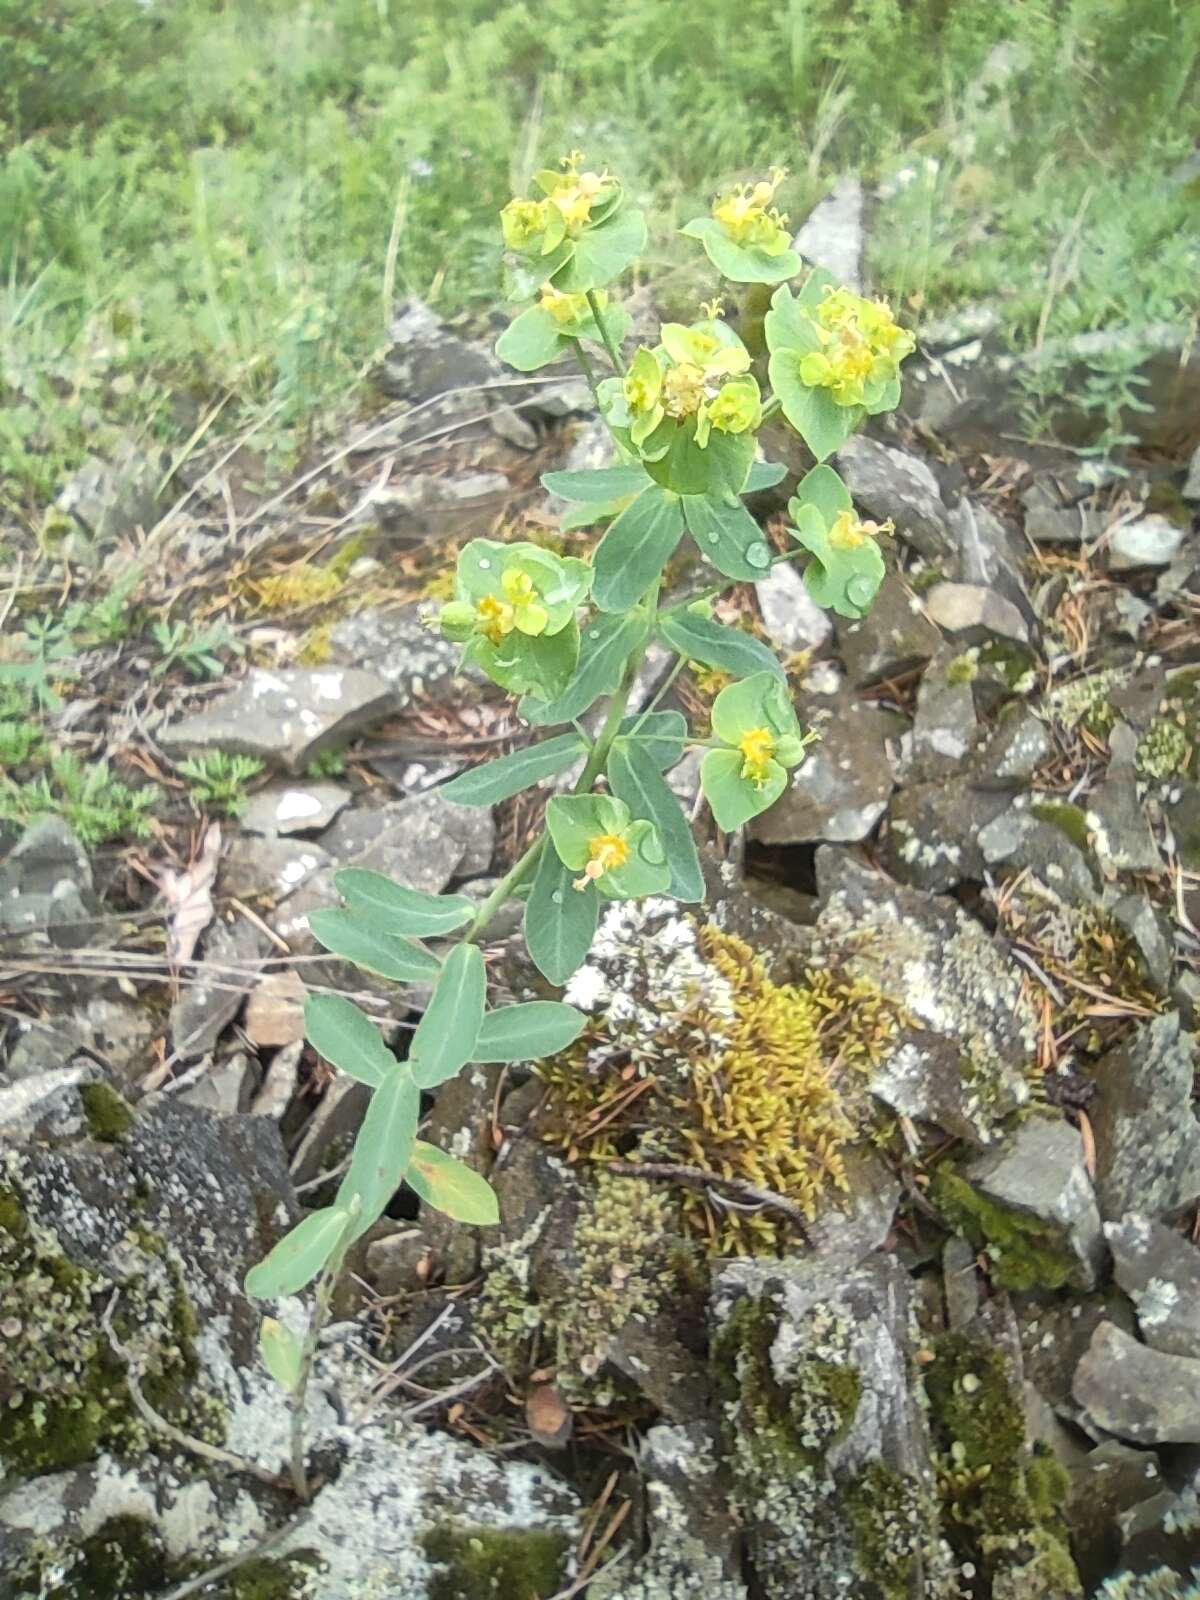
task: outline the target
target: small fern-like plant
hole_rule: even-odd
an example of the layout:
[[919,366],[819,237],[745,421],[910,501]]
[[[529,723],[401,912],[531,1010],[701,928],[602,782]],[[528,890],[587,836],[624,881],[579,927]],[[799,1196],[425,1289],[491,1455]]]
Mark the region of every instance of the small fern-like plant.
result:
[[[655,894],[697,904],[705,888],[691,828],[663,774],[689,745],[702,747],[701,787],[718,827],[734,831],[770,806],[784,790],[811,737],[798,724],[782,666],[765,643],[715,620],[711,600],[729,585],[764,578],[776,561],[801,559],[812,598],[850,619],[866,614],[885,572],[875,525],[859,518],[844,484],[827,460],[867,417],[895,407],[900,397],[899,365],[914,344],[884,304],[857,296],[817,268],[805,273],[773,198],[783,174],[718,195],[710,214],[685,226],[724,281],[775,287],[765,321],[768,391],[764,392],[747,349],[714,300],[691,323],[663,323],[656,341],[626,355],[630,318],[609,292],[645,249],[648,225],[617,179],[571,158],[536,177],[537,194],[512,200],[501,215],[512,299],[527,304],[498,340],[497,354],[522,373],[574,356],[614,440],[617,464],[593,471],[546,473],[543,485],[568,503],[567,526],[603,530],[587,560],[559,556],[531,543],[474,539],[460,552],[454,595],[439,612],[442,633],[463,645],[463,657],[520,700],[520,714],[544,738],[450,780],[442,793],[462,806],[491,806],[581,764],[579,778],[546,806],[546,828],[480,906],[460,894],[422,894],[371,871],[349,868],[334,876],[345,906],[312,912],[308,926],[324,948],[383,979],[432,987],[404,1060],[389,1050],[375,1022],[347,998],[314,993],[306,1004],[307,1038],[321,1056],[372,1090],[349,1167],[332,1202],[304,1217],[246,1277],[247,1292],[265,1299],[294,1294],[318,1278],[317,1305],[303,1342],[271,1318],[264,1322],[263,1357],[293,1400],[293,1483],[307,1496],[301,1416],[319,1325],[346,1250],[378,1220],[403,1182],[427,1204],[470,1226],[497,1223],[497,1199],[484,1177],[417,1135],[421,1098],[470,1064],[538,1060],[576,1040],[586,1020],[573,1006],[549,999],[489,1009],[481,940],[502,905],[521,894],[528,954],[549,983],[563,986],[587,956],[604,904]],[[694,740],[680,711],[629,708],[633,686],[652,640],[676,656],[731,676],[712,706],[710,737]],[[816,462],[791,498],[791,544],[773,552],[742,497],[783,480],[784,468],[761,459],[758,431],[777,412],[800,434]],[[687,533],[712,572],[696,594],[664,602],[664,570]],[[429,942],[454,937],[439,955]]]

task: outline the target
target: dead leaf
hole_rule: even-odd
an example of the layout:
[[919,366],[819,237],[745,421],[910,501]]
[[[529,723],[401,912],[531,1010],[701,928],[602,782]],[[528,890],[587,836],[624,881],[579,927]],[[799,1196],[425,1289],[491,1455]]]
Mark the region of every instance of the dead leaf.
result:
[[1077,1114],[1083,1149],[1084,1163],[1089,1176],[1094,1180],[1096,1176],[1097,1166],[1097,1158],[1095,1138],[1089,1118],[1083,1110],[1079,1110]]
[[199,855],[190,867],[179,873],[165,870],[159,881],[160,890],[169,910],[167,957],[172,968],[177,968],[192,958],[198,939],[213,919],[214,909],[211,892],[220,859],[221,833],[219,823],[213,822],[206,830]]
[[535,1439],[540,1443],[552,1448],[564,1448],[573,1432],[573,1416],[553,1384],[543,1384],[531,1388],[525,1402],[526,1423]]
[[244,1029],[253,1044],[259,1047],[288,1045],[304,1037],[304,1002],[306,991],[303,981],[293,969],[269,974],[262,978],[248,999],[244,1020]]

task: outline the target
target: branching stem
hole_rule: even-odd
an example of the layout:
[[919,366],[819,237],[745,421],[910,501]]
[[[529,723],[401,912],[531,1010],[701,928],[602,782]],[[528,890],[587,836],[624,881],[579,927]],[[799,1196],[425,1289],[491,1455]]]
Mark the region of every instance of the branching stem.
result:
[[617,347],[603,318],[600,306],[594,290],[587,290],[586,297],[594,319],[600,332],[602,341],[617,376],[624,378],[626,368],[618,347]]

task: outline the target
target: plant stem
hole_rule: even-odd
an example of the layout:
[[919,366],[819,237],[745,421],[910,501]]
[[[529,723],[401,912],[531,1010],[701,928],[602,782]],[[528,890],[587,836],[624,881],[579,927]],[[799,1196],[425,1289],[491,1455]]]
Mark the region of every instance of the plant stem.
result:
[[600,332],[603,343],[616,374],[623,379],[626,371],[625,365],[619,350],[613,341],[608,328],[602,316],[601,310],[594,290],[587,290],[586,297],[594,319]]
[[521,855],[507,873],[485,899],[463,936],[464,942],[472,942],[483,933],[498,911],[519,884],[532,874],[543,849],[546,836],[542,835]]
[[312,1311],[302,1348],[296,1386],[291,1396],[290,1473],[294,1491],[300,1500],[307,1503],[310,1497],[310,1488],[307,1475],[305,1442],[307,1394],[321,1332],[329,1315],[334,1288],[344,1260],[349,1241],[344,1238],[327,1260],[319,1278]]
[[778,397],[773,396],[763,405],[761,420],[763,422],[767,421],[780,411],[781,407],[781,402]]
[[573,338],[569,340],[577,361],[583,372],[599,416],[604,420],[604,413],[601,403],[596,375],[590,359],[581,342],[578,338]]
[[680,655],[670,673],[658,689],[649,703],[639,716],[631,732],[631,736],[637,734],[645,722],[682,672],[686,664],[685,656]]

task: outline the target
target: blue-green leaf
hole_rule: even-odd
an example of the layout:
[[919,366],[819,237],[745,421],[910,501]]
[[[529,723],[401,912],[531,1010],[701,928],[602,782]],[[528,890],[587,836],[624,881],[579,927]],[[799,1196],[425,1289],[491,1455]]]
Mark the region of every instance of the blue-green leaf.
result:
[[423,947],[406,939],[376,933],[362,925],[361,920],[349,911],[338,909],[319,909],[308,914],[308,925],[313,936],[324,948],[366,970],[396,982],[427,982],[440,972],[440,963]]
[[486,974],[482,954],[477,946],[460,943],[447,956],[427,1008],[413,1036],[410,1049],[410,1058],[416,1083],[423,1089],[429,1089],[452,1077],[472,1058],[483,1017],[486,995]]
[[546,490],[568,501],[584,503],[613,501],[638,493],[652,481],[640,465],[616,465],[592,470],[550,472],[542,475],[541,482]]
[[455,1221],[478,1226],[490,1226],[500,1222],[497,1196],[488,1181],[467,1165],[424,1141],[417,1140],[405,1180],[423,1202]]
[[566,689],[554,701],[542,702],[529,698],[522,700],[520,710],[522,717],[537,726],[572,721],[583,715],[601,695],[612,693],[618,686],[625,663],[631,653],[642,644],[649,625],[641,616],[608,614],[596,618],[584,631],[578,667]]
[[595,550],[593,596],[599,609],[610,612],[627,612],[640,600],[653,582],[658,579],[684,533],[684,515],[678,495],[651,484],[613,522]]
[[596,930],[600,899],[593,885],[579,892],[572,887],[576,874],[564,865],[548,842],[543,850],[526,909],[524,927],[526,943],[531,958],[549,982],[564,985],[586,957]]
[[578,239],[572,257],[550,278],[555,288],[566,293],[580,293],[603,287],[622,274],[644,250],[647,236],[645,217],[640,210],[624,207],[597,226],[585,229]]
[[396,1064],[396,1059],[385,1044],[375,1023],[350,1000],[338,995],[310,994],[306,997],[304,1012],[306,1038],[323,1058],[348,1075],[375,1088]]
[[469,920],[475,909],[474,903],[461,895],[434,895],[414,890],[374,871],[358,868],[347,868],[334,873],[334,884],[362,925],[378,933],[395,936],[433,937],[451,932]]
[[297,1293],[315,1278],[341,1245],[350,1228],[351,1218],[348,1208],[335,1205],[308,1214],[281,1239],[263,1260],[248,1271],[244,1281],[245,1293],[254,1298],[274,1298]]
[[584,1027],[586,1018],[572,1006],[552,1001],[534,1001],[497,1008],[485,1015],[471,1060],[484,1063],[503,1063],[537,1060],[557,1053],[572,1044]]
[[623,744],[632,740],[643,747],[661,772],[674,765],[682,758],[684,740],[688,732],[687,718],[679,711],[654,711],[648,713],[631,715],[624,718],[619,726],[618,738]]
[[697,902],[704,898],[705,886],[691,829],[683,813],[680,800],[669,787],[645,749],[633,743],[622,741],[613,745],[606,768],[612,792],[627,805],[635,818],[648,820],[654,824],[662,841],[670,874],[669,894],[682,901]]
[[441,795],[459,804],[471,806],[489,806],[511,797],[547,777],[557,775],[586,753],[587,746],[581,735],[570,733],[535,743],[461,774],[442,786]]
[[682,503],[687,526],[702,554],[724,575],[742,581],[754,581],[766,575],[771,565],[771,551],[757,523],[740,500],[730,503],[717,496],[684,496]]
[[660,614],[657,629],[668,646],[687,659],[730,672],[734,677],[743,678],[760,671],[770,671],[783,678],[783,667],[768,646],[741,629],[723,625],[686,608]]
[[373,1093],[362,1124],[357,1135],[349,1167],[338,1190],[336,1204],[346,1211],[356,1197],[362,1206],[350,1229],[351,1238],[359,1238],[381,1217],[403,1179],[411,1158],[420,1114],[420,1093],[407,1061],[396,1066]]
[[787,469],[783,464],[755,461],[751,466],[743,492],[748,494],[773,487],[782,481],[787,475]]

